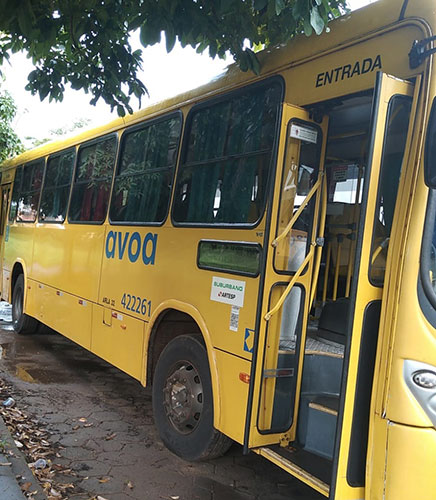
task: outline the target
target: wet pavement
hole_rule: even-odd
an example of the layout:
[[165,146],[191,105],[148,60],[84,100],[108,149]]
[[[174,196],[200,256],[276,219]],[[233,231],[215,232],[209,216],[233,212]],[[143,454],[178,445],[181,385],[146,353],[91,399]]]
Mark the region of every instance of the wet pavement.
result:
[[60,472],[54,480],[71,484],[67,498],[85,500],[99,496],[108,500],[172,500],[319,500],[324,498],[266,460],[254,454],[243,456],[241,447],[235,443],[225,456],[210,462],[188,463],[171,454],[159,440],[153,421],[150,389],[145,389],[136,381],[67,339],[44,327],[36,334],[29,336],[16,335],[9,324],[0,321],[0,377],[11,386],[17,407],[38,421],[40,426],[49,432],[48,440],[54,452],[51,462],[55,468],[69,472]]

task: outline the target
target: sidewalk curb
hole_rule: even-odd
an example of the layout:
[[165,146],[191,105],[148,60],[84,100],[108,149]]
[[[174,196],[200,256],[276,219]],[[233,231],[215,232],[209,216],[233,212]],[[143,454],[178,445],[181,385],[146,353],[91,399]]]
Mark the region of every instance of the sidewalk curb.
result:
[[23,454],[18,449],[1,415],[0,416],[0,439],[3,446],[0,447],[0,463],[11,463],[11,465],[0,466],[0,498],[4,498],[8,500],[27,500],[21,489],[20,485],[28,482],[32,484],[27,491],[36,493],[32,498],[35,500],[47,500],[47,498],[28,465]]

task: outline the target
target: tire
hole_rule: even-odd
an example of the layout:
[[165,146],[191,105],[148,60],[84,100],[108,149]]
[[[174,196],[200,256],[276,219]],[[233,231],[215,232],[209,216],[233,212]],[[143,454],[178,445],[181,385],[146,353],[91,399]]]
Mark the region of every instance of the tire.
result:
[[175,338],[165,347],[159,358],[154,375],[152,399],[155,422],[161,439],[167,448],[175,454],[184,459],[190,461],[208,460],[223,455],[232,444],[232,440],[213,427],[213,400],[211,379],[206,349],[199,339],[195,336],[184,335]]
[[20,273],[15,283],[12,296],[12,323],[15,332],[19,334],[28,334],[35,333],[39,325],[39,321],[32,317],[24,313],[24,275]]

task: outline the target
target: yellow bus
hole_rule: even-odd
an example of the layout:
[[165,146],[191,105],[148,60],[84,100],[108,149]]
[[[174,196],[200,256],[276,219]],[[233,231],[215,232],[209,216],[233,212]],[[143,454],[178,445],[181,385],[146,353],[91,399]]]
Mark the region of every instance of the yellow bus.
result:
[[173,452],[188,460],[210,459],[225,452],[233,440],[265,457],[330,499],[435,500],[436,492],[436,105],[435,43],[436,11],[432,0],[383,0],[332,22],[330,32],[308,39],[303,36],[282,47],[263,51],[261,75],[245,74],[233,67],[210,84],[76,137],[27,152],[2,166],[0,226],[3,300],[12,301],[15,332],[32,333],[42,322],[147,385],[152,383],[155,420],[162,441]]

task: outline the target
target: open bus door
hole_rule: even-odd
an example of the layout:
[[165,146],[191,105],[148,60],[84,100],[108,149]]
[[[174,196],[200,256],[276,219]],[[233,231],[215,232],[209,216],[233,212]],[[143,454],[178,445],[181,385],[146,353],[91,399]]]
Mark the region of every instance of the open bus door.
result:
[[[332,332],[334,343],[320,325],[321,318],[309,317],[316,293],[324,240],[323,236],[328,195],[323,164],[327,118],[319,125],[310,120],[308,112],[286,105],[283,116],[279,162],[283,171],[277,176],[273,212],[278,218],[272,220],[260,326],[254,353],[246,427],[245,444],[303,481],[327,497],[345,499],[364,498],[365,473],[369,412],[383,288],[375,262],[383,254],[385,264],[390,234],[382,238],[375,238],[383,211],[383,200],[380,206],[380,186],[384,170],[391,168],[392,161],[399,162],[397,185],[400,181],[402,159],[407,157],[405,146],[409,144],[415,113],[419,86],[396,78],[379,72],[373,97],[368,151],[361,195],[359,223],[356,227],[355,255],[350,291],[346,298],[327,303],[329,322],[342,323],[340,339]],[[404,134],[395,143],[398,113],[406,117]],[[387,138],[398,150],[388,158]],[[397,192],[391,200],[393,214]]]
[[[11,194],[11,185],[12,175],[11,171],[6,171],[2,173],[0,189],[0,276],[4,275],[3,274],[3,262],[4,248],[5,240],[7,240],[8,229],[7,222],[8,212]],[[1,291],[1,297],[6,297],[3,288]],[[3,279],[1,279],[0,282],[3,283]]]

